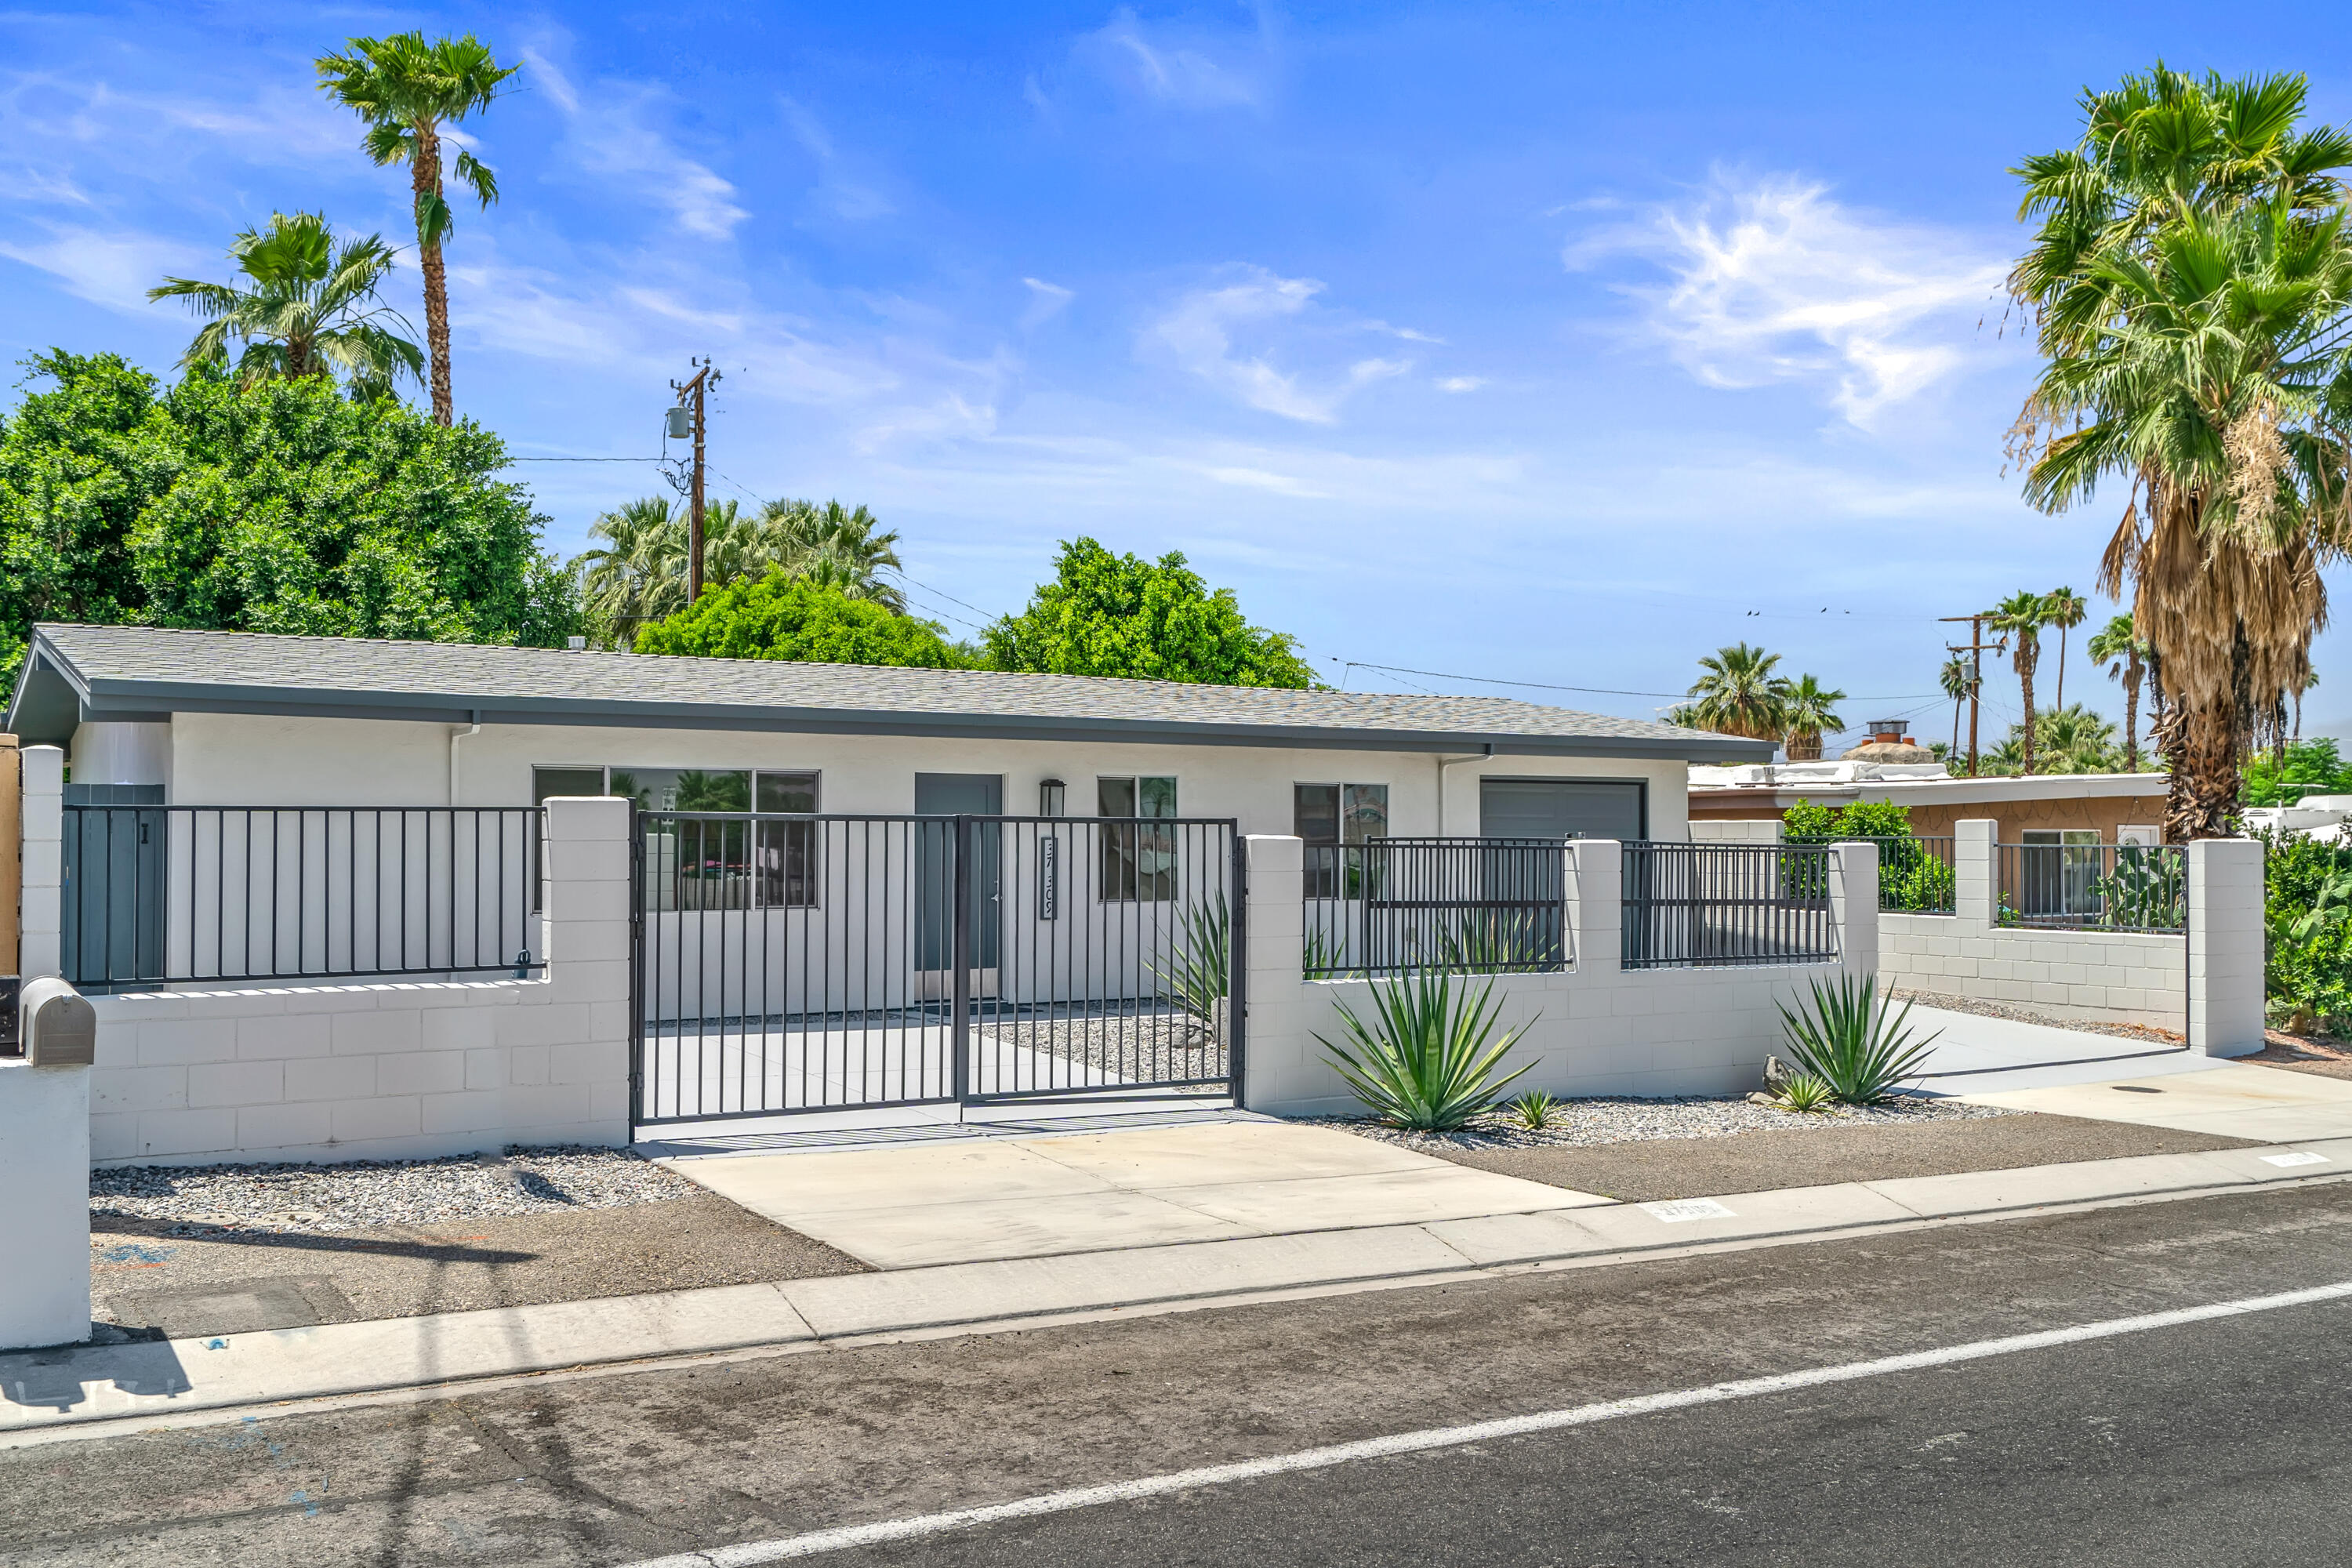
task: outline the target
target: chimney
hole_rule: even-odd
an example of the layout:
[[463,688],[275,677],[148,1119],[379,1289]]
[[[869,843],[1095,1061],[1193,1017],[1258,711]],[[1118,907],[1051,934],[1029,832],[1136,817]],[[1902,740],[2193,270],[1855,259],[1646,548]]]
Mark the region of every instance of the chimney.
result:
[[1871,742],[1909,743],[1903,733],[1904,724],[1901,719],[1881,719],[1869,723],[1870,737]]

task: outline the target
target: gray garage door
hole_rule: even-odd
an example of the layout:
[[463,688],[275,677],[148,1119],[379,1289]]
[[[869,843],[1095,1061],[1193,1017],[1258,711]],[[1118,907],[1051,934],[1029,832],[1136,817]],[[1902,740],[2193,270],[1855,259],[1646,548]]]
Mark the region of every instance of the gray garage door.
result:
[[1644,837],[1643,786],[1638,783],[1530,780],[1481,779],[1481,835],[1489,837],[1526,838],[1580,837],[1630,840]]

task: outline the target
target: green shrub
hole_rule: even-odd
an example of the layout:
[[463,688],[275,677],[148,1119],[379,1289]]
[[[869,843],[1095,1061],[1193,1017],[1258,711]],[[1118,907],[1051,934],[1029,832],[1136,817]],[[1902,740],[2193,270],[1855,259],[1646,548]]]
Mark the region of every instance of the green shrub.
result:
[[1780,1109],[1798,1113],[1811,1113],[1826,1111],[1835,1103],[1837,1097],[1832,1086],[1822,1078],[1808,1072],[1801,1072],[1785,1080],[1778,1091],[1777,1102]]
[[1905,1026],[1911,1005],[1906,1002],[1890,1016],[1871,975],[1845,975],[1825,984],[1819,980],[1810,983],[1810,1002],[1798,1013],[1778,1004],[1790,1051],[1801,1071],[1823,1079],[1839,1101],[1860,1106],[1882,1101],[1905,1082],[1917,1077],[1935,1035],[1914,1044]]
[[2299,1033],[2324,1026],[2335,1033],[2352,1024],[2352,850],[2290,834],[2263,836],[2265,848],[2266,994],[2273,1012]]
[[1454,1131],[1494,1104],[1501,1089],[1533,1066],[1496,1078],[1508,1049],[1525,1031],[1525,1026],[1498,1034],[1492,981],[1455,996],[1452,976],[1442,972],[1418,971],[1370,986],[1375,1013],[1369,1023],[1343,1003],[1338,1007],[1352,1046],[1315,1036],[1358,1099],[1381,1121],[1412,1130]]
[[2339,758],[2337,742],[2331,738],[2291,742],[2286,748],[2284,764],[2273,752],[2259,752],[2248,760],[2242,773],[2242,805],[2261,806],[2291,804],[2307,794],[2352,793],[2352,765]]

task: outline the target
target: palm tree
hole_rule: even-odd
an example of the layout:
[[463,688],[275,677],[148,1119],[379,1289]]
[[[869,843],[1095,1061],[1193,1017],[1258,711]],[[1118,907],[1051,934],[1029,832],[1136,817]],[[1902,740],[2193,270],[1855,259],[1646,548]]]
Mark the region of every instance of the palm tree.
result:
[[2111,679],[2120,674],[2126,704],[2124,756],[2126,772],[2138,772],[2137,725],[2140,689],[2144,678],[2144,646],[2134,634],[2131,616],[2118,613],[2093,636],[2086,647],[2091,658],[2106,666]]
[[[420,31],[378,38],[352,37],[347,53],[319,58],[320,85],[368,123],[363,148],[380,167],[404,161],[410,165],[415,222],[424,281],[434,419],[446,426],[455,419],[449,365],[449,326],[442,242],[454,226],[443,186],[442,142],[447,128],[488,107],[500,85],[520,68],[499,66],[487,47],[471,35],[426,42]],[[494,173],[461,145],[454,161],[454,174],[469,186],[485,210],[498,196]]]
[[2294,693],[2294,725],[2292,742],[2300,742],[2300,716],[2303,695],[2319,684],[2319,677],[2315,671],[2308,672],[2300,690]]
[[1970,658],[1956,653],[1948,659],[1939,673],[1939,684],[1943,693],[1954,700],[1953,737],[1948,756],[1957,756],[1958,752],[1959,721],[1961,705],[1977,693],[1981,679]]
[[1780,657],[1741,642],[1698,659],[1704,673],[1686,694],[1697,700],[1692,710],[1701,729],[1755,739],[1778,740],[1788,731],[1787,706],[1792,685],[1788,679],[1771,674]]
[[879,522],[864,504],[846,510],[835,500],[820,508],[805,500],[782,500],[765,503],[761,520],[772,537],[771,554],[791,574],[829,583],[849,597],[868,600],[900,615],[908,611],[903,591],[882,574],[904,571],[895,547],[901,538],[897,531],[878,531]]
[[578,558],[584,608],[600,645],[626,649],[639,626],[684,606],[684,532],[667,500],[657,496],[635,500],[599,516],[588,530],[591,539],[604,541]]
[[2115,724],[2081,704],[2042,711],[2037,718],[2034,740],[2044,771],[2058,773],[2112,772],[2116,760]]
[[2069,587],[2060,587],[2044,596],[2048,610],[2047,624],[2061,630],[2061,654],[2057,679],[2056,705],[2064,707],[2064,679],[2068,635],[2073,628],[2082,624],[2089,608],[2088,601]]
[[1784,698],[1785,750],[1790,762],[1820,760],[1824,731],[1843,730],[1843,718],[1834,711],[1834,704],[1846,699],[1844,691],[1826,689],[1809,673],[1787,686]]
[[387,395],[400,372],[422,379],[423,358],[414,342],[383,322],[408,323],[376,297],[379,287],[394,264],[394,254],[378,235],[338,243],[322,215],[275,213],[267,230],[248,229],[237,235],[228,252],[247,282],[245,286],[171,278],[147,293],[150,300],[180,297],[205,321],[182,357],[182,366],[228,363],[231,340],[244,344],[235,366],[239,384],[341,374],[356,397]]
[[2102,562],[2100,590],[2119,599],[2130,584],[2135,624],[2149,645],[2160,710],[2151,734],[2169,764],[2167,836],[2178,841],[2231,830],[2242,758],[2260,725],[2307,676],[2310,638],[2326,616],[2319,566],[2340,552],[2348,530],[2343,419],[2352,399],[2339,330],[2352,277],[2341,209],[2352,137],[2330,127],[2298,132],[2306,91],[2303,78],[2196,80],[2161,68],[2085,101],[2087,131],[2079,147],[2021,165],[2029,191],[2021,216],[2041,216],[2036,243],[2011,277],[2012,295],[2031,310],[2048,363],[2020,418],[2013,454],[2025,463],[2027,497],[2051,513],[2089,499],[2102,476],[2125,479],[2131,494]]
[[2038,634],[2047,620],[2046,596],[2021,590],[1987,613],[1986,624],[2011,643],[2011,664],[2021,681],[2023,716],[2021,729],[2021,773],[2033,773],[2035,752],[2035,705],[2033,678],[2038,663]]

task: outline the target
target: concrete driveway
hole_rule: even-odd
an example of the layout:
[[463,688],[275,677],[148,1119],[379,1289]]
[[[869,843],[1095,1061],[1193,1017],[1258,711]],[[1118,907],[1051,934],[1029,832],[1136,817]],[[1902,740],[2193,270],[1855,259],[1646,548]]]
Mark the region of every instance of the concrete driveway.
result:
[[1966,1096],[1969,1100],[2027,1110],[2210,1133],[2273,1144],[2352,1138],[2352,1081],[2199,1057],[2204,1070],[2148,1075],[2101,1082],[2038,1087]]
[[1223,1121],[1015,1139],[993,1138],[881,1148],[687,1157],[665,1161],[683,1175],[755,1213],[881,1268],[895,1268],[1531,1213],[1609,1204],[1608,1198],[1462,1167],[1331,1128],[1259,1121]]

